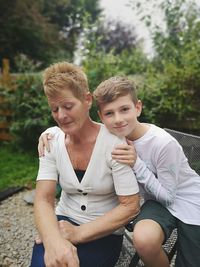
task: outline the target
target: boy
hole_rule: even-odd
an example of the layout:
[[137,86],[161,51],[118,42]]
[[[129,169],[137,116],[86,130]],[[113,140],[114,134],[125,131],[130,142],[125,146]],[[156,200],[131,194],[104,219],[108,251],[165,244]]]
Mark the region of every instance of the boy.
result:
[[[119,136],[123,136],[132,141],[133,147],[133,169],[142,192],[143,191],[145,202],[140,213],[136,219],[133,235],[133,240],[134,246],[138,252],[146,266],[151,267],[169,267],[169,263],[167,257],[162,249],[162,245],[176,226],[178,230],[178,246],[176,262],[176,267],[199,267],[200,258],[200,178],[195,171],[191,169],[180,145],[172,136],[162,129],[152,124],[140,123],[138,120],[142,110],[142,105],[141,101],[137,99],[135,87],[131,81],[124,77],[113,77],[99,84],[93,95],[99,109],[99,116],[110,132]],[[129,163],[130,145],[125,151],[123,147],[118,147],[112,154],[113,158],[123,163]]]
[[135,174],[140,187],[140,193],[143,195],[145,202],[142,207],[140,213],[134,221],[133,243],[141,258],[147,267],[169,267],[169,261],[162,248],[162,244],[166,241],[174,228],[178,228],[178,245],[176,261],[176,267],[199,267],[200,258],[200,177],[191,169],[183,152],[182,148],[176,140],[164,130],[152,124],[140,123],[138,120],[142,110],[142,105],[141,101],[137,99],[135,86],[131,81],[124,77],[113,77],[100,84],[94,92],[93,95],[99,109],[99,116],[110,132],[120,136],[126,136],[129,145],[118,146],[112,153],[112,158],[120,162],[131,165]]

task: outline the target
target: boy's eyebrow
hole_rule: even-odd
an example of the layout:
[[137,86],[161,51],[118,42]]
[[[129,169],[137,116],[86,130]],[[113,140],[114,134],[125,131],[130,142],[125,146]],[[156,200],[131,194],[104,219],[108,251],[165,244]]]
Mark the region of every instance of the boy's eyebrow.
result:
[[[114,109],[112,108],[106,108],[100,107],[100,111],[101,110],[105,111],[103,112],[107,111],[111,111]],[[121,108],[129,106],[129,104],[124,104],[120,106],[117,108]]]

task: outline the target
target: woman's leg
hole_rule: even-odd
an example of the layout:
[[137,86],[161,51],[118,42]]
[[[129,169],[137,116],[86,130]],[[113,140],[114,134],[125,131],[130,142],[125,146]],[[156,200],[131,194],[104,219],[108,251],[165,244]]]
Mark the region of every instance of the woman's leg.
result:
[[177,224],[178,238],[177,255],[175,265],[177,267],[199,267],[200,265],[200,226],[186,224],[179,220],[178,220]]
[[80,267],[114,267],[116,263],[117,262],[121,251],[123,239],[123,236],[113,235],[109,235],[109,236],[83,244],[81,244],[77,246],[77,250],[80,262]]
[[[79,258],[80,263],[80,267],[111,267],[115,266],[116,262],[117,262],[122,248],[123,236],[115,235],[110,235],[103,238],[86,243],[77,245],[77,251]],[[31,267],[45,267],[44,262],[44,248],[43,244],[34,244],[31,263]],[[67,217],[58,215],[58,220],[66,220],[70,222],[75,225],[78,225],[73,222]]]
[[[44,248],[43,243],[39,244],[34,243],[32,254],[31,263],[30,267],[45,267],[44,258]],[[57,217],[58,221],[63,220],[69,221],[70,222],[75,225],[78,225],[76,224],[69,219],[68,217],[59,215]]]
[[136,219],[134,228],[133,233],[133,244],[138,253],[143,261],[147,267],[169,267],[169,261],[166,254],[161,246],[170,235],[175,226],[176,221],[174,217],[170,214],[168,210],[159,203],[155,201],[150,200],[145,203],[142,207],[140,213]]
[[36,244],[35,242],[33,249],[31,263],[30,267],[45,267],[44,260],[44,247],[42,243],[40,244]]

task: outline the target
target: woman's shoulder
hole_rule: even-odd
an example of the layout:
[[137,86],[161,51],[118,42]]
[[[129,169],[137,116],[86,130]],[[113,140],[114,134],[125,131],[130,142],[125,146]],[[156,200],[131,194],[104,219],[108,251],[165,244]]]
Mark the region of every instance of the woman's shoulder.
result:
[[104,140],[108,142],[106,143],[113,144],[125,143],[126,141],[124,136],[124,138],[120,137],[117,136],[108,131],[108,129],[104,126],[106,125],[101,124],[101,127],[103,141]]

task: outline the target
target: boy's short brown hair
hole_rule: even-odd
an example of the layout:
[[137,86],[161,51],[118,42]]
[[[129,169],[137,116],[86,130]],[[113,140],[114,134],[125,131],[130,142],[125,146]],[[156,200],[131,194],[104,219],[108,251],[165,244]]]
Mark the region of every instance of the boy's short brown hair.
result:
[[136,104],[138,101],[136,93],[136,87],[133,81],[129,80],[127,77],[123,76],[116,76],[108,79],[104,81],[97,87],[93,93],[93,96],[97,104],[98,108],[100,108],[100,105],[103,104],[109,103],[115,100],[119,97],[121,96],[130,95],[134,104]]
[[43,74],[43,83],[44,91],[47,97],[53,97],[58,94],[59,94],[67,89],[71,91],[75,97],[81,100],[83,97],[84,93],[89,91],[87,77],[86,75],[80,67],[68,62],[60,62],[50,65],[50,67],[46,68]]

